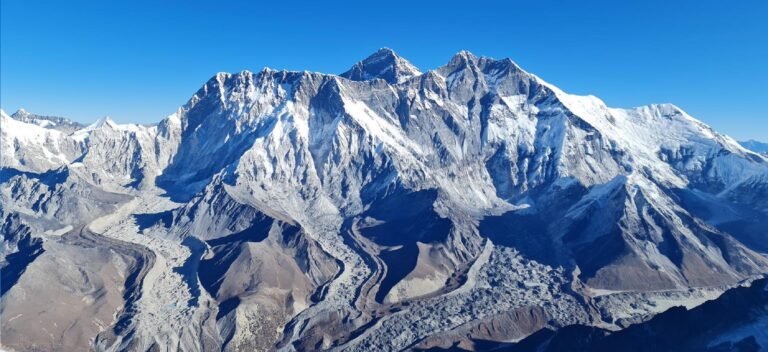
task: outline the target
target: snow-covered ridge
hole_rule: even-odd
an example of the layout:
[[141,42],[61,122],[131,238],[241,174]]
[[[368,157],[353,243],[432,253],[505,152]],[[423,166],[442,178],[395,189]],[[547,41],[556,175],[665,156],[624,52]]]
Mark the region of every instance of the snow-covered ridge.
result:
[[19,121],[35,124],[44,128],[53,129],[68,133],[78,129],[82,127],[82,125],[76,122],[63,117],[38,115],[29,113],[25,109],[21,108],[9,117]]
[[68,163],[76,153],[77,146],[69,141],[65,133],[54,129],[49,129],[34,123],[20,121],[10,117],[5,111],[0,110],[0,147],[2,151],[2,157],[0,161],[0,167],[8,167],[20,169],[26,171],[44,171]]

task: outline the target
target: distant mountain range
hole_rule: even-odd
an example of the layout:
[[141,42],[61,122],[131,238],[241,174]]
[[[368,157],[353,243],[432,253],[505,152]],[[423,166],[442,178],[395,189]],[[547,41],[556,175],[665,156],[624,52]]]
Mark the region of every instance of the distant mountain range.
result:
[[[630,326],[656,326],[654,316],[675,306],[695,307],[744,286],[768,272],[768,160],[668,103],[625,109],[607,107],[598,97],[570,95],[506,59],[496,60],[461,51],[441,67],[423,72],[390,49],[381,49],[340,75],[276,70],[216,74],[173,114],[154,125],[118,124],[106,117],[86,127],[67,120],[19,112],[0,115],[0,207],[2,290],[0,304],[3,348],[12,350],[183,351],[339,350],[347,351],[542,347],[534,341],[568,341],[579,334],[613,336],[609,331],[638,331]],[[732,341],[768,348],[765,337]],[[633,334],[630,342],[657,337]],[[754,319],[765,319],[765,310],[755,309]]]
[[20,109],[10,116],[12,118],[19,121],[36,125],[41,127],[58,130],[67,133],[72,133],[84,127],[83,125],[63,117],[45,116],[27,113],[24,109]]
[[768,154],[768,143],[756,141],[757,140],[746,140],[748,141],[744,141],[738,142],[744,147],[757,153],[766,154]]

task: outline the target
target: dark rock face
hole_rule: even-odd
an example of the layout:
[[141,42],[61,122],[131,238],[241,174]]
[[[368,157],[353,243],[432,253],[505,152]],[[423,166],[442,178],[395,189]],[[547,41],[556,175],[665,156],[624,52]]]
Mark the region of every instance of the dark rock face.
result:
[[682,307],[676,307],[658,315],[646,322],[633,325],[620,331],[606,331],[598,328],[578,325],[565,327],[556,331],[546,329],[533,334],[515,345],[506,347],[496,346],[498,351],[543,351],[548,352],[565,351],[759,351],[768,348],[766,329],[768,325],[768,279],[760,279],[751,283],[750,287],[740,287],[729,290],[720,297],[689,310]]
[[5,244],[14,250],[6,255],[0,268],[0,296],[4,295],[9,289],[15,285],[30,263],[32,263],[38,256],[44,252],[42,239],[31,236],[32,230],[21,222],[17,214],[4,214],[3,209],[0,207],[0,214],[2,222],[0,229],[3,234],[3,239]]

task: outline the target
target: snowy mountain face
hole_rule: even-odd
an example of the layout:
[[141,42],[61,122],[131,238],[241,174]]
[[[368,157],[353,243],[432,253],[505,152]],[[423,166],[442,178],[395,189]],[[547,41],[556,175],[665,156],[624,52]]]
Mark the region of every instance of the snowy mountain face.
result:
[[73,131],[51,128],[3,112],[0,118],[0,196],[3,348],[13,349],[227,351],[254,350],[395,350],[457,347],[482,350],[477,341],[516,342],[538,331],[578,324],[613,330],[642,322],[674,305],[693,307],[768,272],[768,160],[711,129],[673,105],[653,105],[631,109],[608,108],[598,97],[569,95],[511,62],[458,53],[443,67],[423,73],[389,49],[382,49],[341,75],[268,70],[216,74],[175,113],[153,126],[121,125],[107,119]]

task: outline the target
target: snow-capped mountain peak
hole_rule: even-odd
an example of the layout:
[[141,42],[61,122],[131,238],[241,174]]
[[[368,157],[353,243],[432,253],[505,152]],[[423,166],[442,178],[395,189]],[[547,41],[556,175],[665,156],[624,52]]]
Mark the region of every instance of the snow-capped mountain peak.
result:
[[448,64],[450,66],[454,66],[465,65],[476,62],[478,59],[478,57],[472,53],[466,50],[462,50],[455,54],[451,59]]
[[392,84],[402,82],[410,78],[421,74],[420,70],[405,59],[399,56],[392,50],[388,48],[382,48],[377,51],[365,59],[357,63],[349,70],[339,76],[352,80],[363,81],[374,79],[382,79]]
[[16,112],[11,115],[11,117],[18,118],[24,118],[30,115],[29,114],[24,108],[19,108]]
[[104,116],[96,121],[95,123],[90,126],[94,129],[96,129],[101,128],[106,126],[107,127],[113,128],[117,125],[116,124],[112,119],[110,116]]

